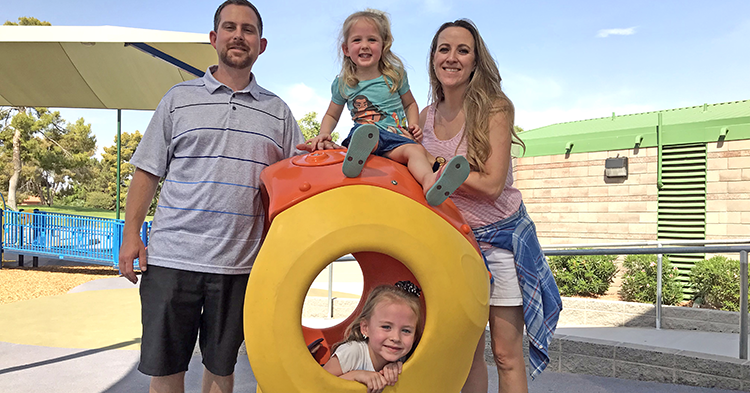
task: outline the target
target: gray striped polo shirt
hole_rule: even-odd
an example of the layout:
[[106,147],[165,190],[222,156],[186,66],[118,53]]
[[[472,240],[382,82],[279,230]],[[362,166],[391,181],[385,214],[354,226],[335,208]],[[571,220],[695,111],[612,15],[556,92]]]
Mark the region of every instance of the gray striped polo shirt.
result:
[[218,66],[212,66],[202,78],[180,83],[168,91],[158,106],[130,163],[147,172],[164,178],[148,246],[148,263],[158,266],[200,272],[227,274],[249,274],[261,243],[264,213],[259,191],[259,175],[264,168],[276,162],[300,153],[295,146],[305,141],[290,110],[279,97],[259,86],[254,75],[246,89],[235,92],[215,79],[212,74]]

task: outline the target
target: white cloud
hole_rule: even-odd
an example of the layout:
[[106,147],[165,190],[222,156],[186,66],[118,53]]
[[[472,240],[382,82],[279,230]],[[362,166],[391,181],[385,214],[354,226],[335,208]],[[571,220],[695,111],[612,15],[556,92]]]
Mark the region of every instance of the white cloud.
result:
[[606,29],[598,30],[597,37],[601,38],[605,38],[611,35],[632,35],[636,33],[636,27],[631,27],[627,28],[622,28]]
[[298,83],[285,88],[282,96],[292,111],[296,119],[299,119],[309,112],[316,112],[320,121],[328,106],[329,99],[324,96],[319,94],[312,88],[302,83]]

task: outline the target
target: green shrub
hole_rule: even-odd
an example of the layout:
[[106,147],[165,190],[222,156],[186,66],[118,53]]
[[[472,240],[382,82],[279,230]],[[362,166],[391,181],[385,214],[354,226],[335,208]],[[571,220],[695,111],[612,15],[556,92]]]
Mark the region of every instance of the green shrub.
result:
[[114,205],[114,200],[109,194],[102,192],[94,191],[87,193],[85,207],[103,209],[107,209],[111,210]]
[[710,259],[697,262],[692,269],[690,275],[690,286],[696,290],[695,299],[700,302],[702,306],[731,311],[739,311],[740,287],[740,265],[738,260],[730,260],[723,256],[715,256]]
[[86,202],[85,200],[77,198],[75,195],[68,195],[70,196],[65,196],[61,198],[57,198],[55,201],[55,205],[63,206],[78,207],[84,207]]
[[547,259],[558,287],[562,296],[570,296],[574,295],[587,296],[602,295],[607,291],[616,273],[617,269],[614,263],[616,256],[551,256]]
[[[626,301],[646,303],[656,303],[657,265],[657,255],[630,255],[625,258],[623,265],[625,269],[625,273],[620,293],[623,299]],[[676,278],[678,274],[677,268],[672,266],[667,256],[663,256],[662,267],[662,304],[673,305],[682,301],[682,287]]]

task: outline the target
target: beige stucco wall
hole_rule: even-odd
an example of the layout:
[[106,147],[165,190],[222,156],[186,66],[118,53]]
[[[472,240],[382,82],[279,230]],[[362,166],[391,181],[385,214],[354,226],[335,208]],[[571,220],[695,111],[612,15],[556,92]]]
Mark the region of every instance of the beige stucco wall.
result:
[[[529,213],[536,224],[542,245],[647,240],[657,240],[657,148],[649,148],[550,156],[515,159],[514,168],[515,185],[521,190]],[[750,140],[708,143],[707,209],[706,224],[706,239],[750,238]],[[627,179],[607,179],[604,175],[604,159],[619,155],[629,157],[629,175]]]
[[708,144],[707,208],[707,238],[750,238],[750,140],[724,142],[723,144],[713,143]]

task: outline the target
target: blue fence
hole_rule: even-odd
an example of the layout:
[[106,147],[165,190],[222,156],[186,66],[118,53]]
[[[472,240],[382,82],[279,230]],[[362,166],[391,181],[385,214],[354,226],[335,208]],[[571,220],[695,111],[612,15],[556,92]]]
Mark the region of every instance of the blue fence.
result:
[[[14,211],[7,209],[2,212],[2,241],[0,245],[4,250],[23,254],[54,257],[118,267],[119,249],[122,243],[122,237],[124,220],[92,217],[60,213],[52,213],[35,210],[34,212]],[[142,238],[147,245],[151,222],[146,222],[142,229]]]

